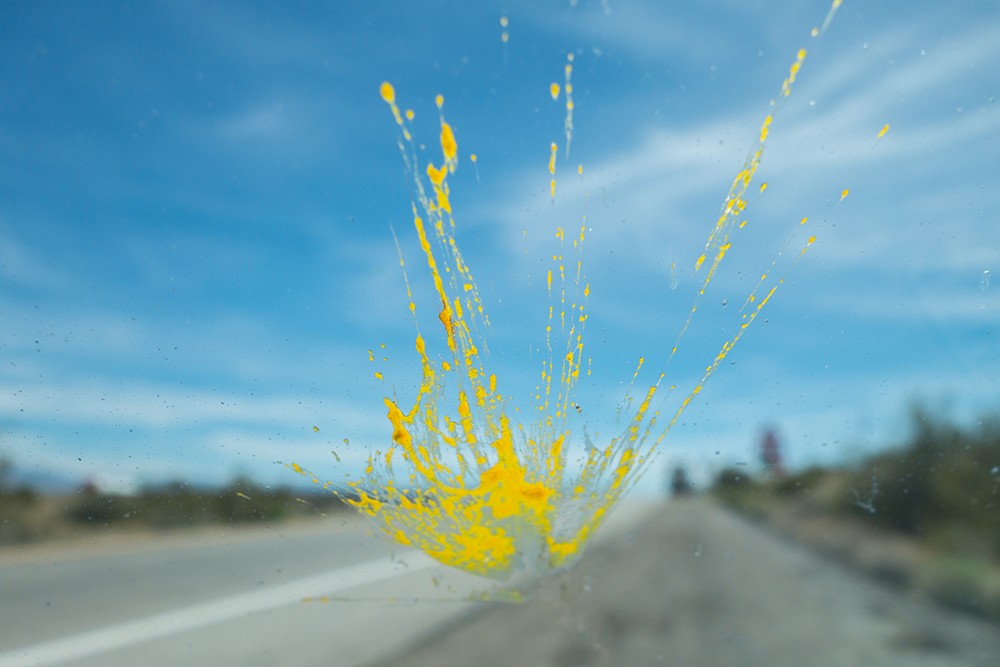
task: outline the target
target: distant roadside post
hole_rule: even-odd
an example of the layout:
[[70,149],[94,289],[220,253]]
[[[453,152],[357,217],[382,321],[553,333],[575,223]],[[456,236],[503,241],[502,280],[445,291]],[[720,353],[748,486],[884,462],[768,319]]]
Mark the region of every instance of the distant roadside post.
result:
[[784,476],[785,472],[783,464],[780,443],[774,429],[768,428],[765,431],[760,444],[760,452],[761,460],[765,467],[769,475],[773,478],[780,478]]

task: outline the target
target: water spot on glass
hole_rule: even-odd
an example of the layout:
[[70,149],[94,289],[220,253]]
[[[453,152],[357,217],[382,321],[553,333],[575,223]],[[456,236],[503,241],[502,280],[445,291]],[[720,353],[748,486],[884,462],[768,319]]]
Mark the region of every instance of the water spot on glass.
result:
[[980,289],[985,292],[989,289],[990,285],[991,278],[991,274],[990,270],[984,270],[981,275],[980,280]]

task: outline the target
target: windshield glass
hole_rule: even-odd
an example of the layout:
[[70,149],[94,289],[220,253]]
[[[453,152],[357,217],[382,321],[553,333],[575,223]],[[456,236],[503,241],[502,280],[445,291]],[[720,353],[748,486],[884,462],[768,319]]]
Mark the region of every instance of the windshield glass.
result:
[[[721,664],[740,653],[753,664],[802,664],[828,654],[863,663],[913,654],[974,662],[991,653],[1000,616],[998,352],[1000,237],[991,213],[1000,137],[997,105],[1000,9],[991,2],[706,2],[694,4],[569,0],[560,2],[412,3],[5,3],[0,21],[0,595],[17,603],[0,613],[0,665],[119,659],[216,660],[232,651],[284,664],[328,658],[335,664],[512,660],[511,638],[548,632],[516,658],[526,664]],[[851,624],[865,627],[865,639],[844,639]],[[334,649],[324,627],[343,623]]]

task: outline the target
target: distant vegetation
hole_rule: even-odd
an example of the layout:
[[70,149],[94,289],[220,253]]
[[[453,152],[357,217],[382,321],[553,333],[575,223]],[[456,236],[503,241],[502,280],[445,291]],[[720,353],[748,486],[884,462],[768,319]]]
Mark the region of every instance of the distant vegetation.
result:
[[147,487],[134,495],[108,494],[84,485],[76,494],[42,495],[25,486],[15,488],[7,482],[11,466],[8,460],[0,459],[0,544],[31,542],[96,529],[116,528],[129,529],[170,529],[212,524],[241,524],[321,515],[347,508],[333,493],[319,490],[303,492],[285,488],[274,489],[261,486],[246,478],[237,478],[221,489],[196,488],[182,482]]
[[38,501],[38,495],[31,489],[24,486],[13,486],[9,481],[12,465],[8,459],[0,458],[0,543],[11,541],[18,541],[30,538],[32,531],[23,525],[26,518],[30,516]]
[[883,563],[878,565],[891,580],[921,588],[948,603],[988,614],[1000,620],[1000,419],[983,420],[975,428],[964,428],[930,414],[925,408],[913,409],[910,437],[901,446],[873,456],[847,469],[813,468],[791,475],[756,480],[740,469],[725,469],[717,476],[712,492],[728,505],[747,515],[790,525],[813,521],[814,541],[822,542],[837,530],[830,526],[847,522],[864,528],[869,536],[915,544],[918,553],[906,567]]

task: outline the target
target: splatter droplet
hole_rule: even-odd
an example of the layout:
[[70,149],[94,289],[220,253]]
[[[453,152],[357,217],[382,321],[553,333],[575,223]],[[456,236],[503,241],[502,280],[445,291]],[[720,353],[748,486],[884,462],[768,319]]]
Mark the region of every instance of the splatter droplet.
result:
[[551,198],[554,202],[556,191],[556,181],[555,177],[556,171],[556,164],[558,145],[553,141],[550,146],[550,150],[549,171],[551,176],[550,187],[550,192]]
[[572,95],[573,89],[571,78],[575,56],[573,52],[567,53],[567,61],[564,67],[564,73],[565,77],[564,88],[566,99],[565,105],[566,113],[564,124],[564,128],[566,140],[566,157],[568,158],[570,154],[570,148],[573,131],[573,114],[575,106]]

